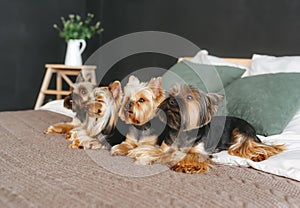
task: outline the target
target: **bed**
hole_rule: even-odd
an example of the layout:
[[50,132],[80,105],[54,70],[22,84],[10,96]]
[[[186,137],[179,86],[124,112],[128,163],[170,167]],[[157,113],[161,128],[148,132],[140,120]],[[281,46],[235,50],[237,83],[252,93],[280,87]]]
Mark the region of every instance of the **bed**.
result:
[[[294,113],[293,117],[281,133],[270,136],[259,136],[264,142],[287,143],[287,151],[284,153],[259,164],[230,156],[224,152],[216,154],[214,158],[216,164],[209,172],[197,175],[182,174],[171,171],[166,167],[158,164],[145,166],[135,165],[130,158],[116,156],[112,158],[106,150],[76,150],[68,148],[69,142],[64,139],[62,135],[44,135],[42,131],[52,124],[64,121],[71,121],[72,112],[62,109],[62,101],[58,100],[45,105],[39,110],[31,110],[0,113],[1,144],[0,177],[0,207],[39,207],[43,206],[52,207],[300,207],[300,201],[300,131],[300,110]],[[220,59],[212,60],[202,52],[194,57],[202,57],[216,65],[233,64],[248,68],[251,60]]]

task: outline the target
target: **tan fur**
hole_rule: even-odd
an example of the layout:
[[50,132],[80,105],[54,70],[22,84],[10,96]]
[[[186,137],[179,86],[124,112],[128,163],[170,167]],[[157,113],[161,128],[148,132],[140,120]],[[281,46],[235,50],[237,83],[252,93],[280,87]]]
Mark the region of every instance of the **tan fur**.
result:
[[[124,98],[120,108],[119,115],[122,120],[129,124],[142,125],[147,122],[155,116],[155,111],[157,107],[164,98],[164,93],[162,88],[161,77],[153,78],[148,82],[150,83],[141,82],[134,76],[130,76],[129,81],[124,88]],[[127,110],[126,106],[130,103],[130,107]]]
[[69,148],[78,149],[80,149],[80,141],[78,139],[74,139],[73,143],[71,144],[69,144]]
[[[192,145],[199,138],[187,133],[191,130],[196,130],[205,125],[211,122],[212,117],[217,110],[218,106],[223,99],[223,96],[212,93],[205,94],[194,87],[186,85],[179,85],[175,84],[170,91],[170,96],[158,106],[160,110],[158,114],[162,121],[167,122],[168,126],[172,129],[169,133],[165,140],[159,148],[146,146],[136,148],[130,154],[134,153],[137,159],[136,163],[141,164],[147,164],[158,163],[168,165],[173,171],[194,174],[202,173],[208,171],[213,164],[210,158],[210,153],[206,151],[204,142],[197,143],[197,145]],[[242,134],[236,129],[232,132],[233,143],[228,150],[229,154],[251,159],[256,162],[264,160],[283,151],[285,145],[268,145],[257,142],[254,139]],[[167,146],[167,143],[172,144]]]
[[167,165],[170,167],[172,167],[186,156],[186,153],[170,146],[163,142],[160,147],[156,146],[145,145],[139,146],[136,148],[130,151],[128,156],[129,156],[136,159],[136,164],[146,165],[149,164],[153,164],[155,163]]
[[259,162],[267,159],[270,157],[280,153],[284,151],[286,146],[282,145],[270,145],[259,143],[256,142],[252,139],[243,134],[239,133],[237,129],[235,129],[232,134],[233,140],[233,144],[229,147],[228,152],[231,155],[238,156],[243,158],[247,158],[255,162]]
[[[85,108],[84,110],[85,105],[90,99],[89,95],[95,86],[91,83],[90,77],[91,77],[90,73],[85,74],[84,76],[81,72],[77,78],[73,88],[71,88],[72,92],[72,93],[64,98],[64,102],[63,104],[65,108],[70,109],[74,112],[77,113],[80,111],[85,112]],[[72,130],[76,127],[80,126],[82,122],[79,119],[78,114],[73,117],[72,122],[63,123],[59,123],[52,125],[46,130],[43,132],[46,134],[54,134],[56,133],[61,134],[65,134],[66,139],[70,139],[71,131]]]
[[134,143],[130,143],[127,141],[125,141],[120,144],[113,146],[111,150],[111,155],[124,155],[122,156],[128,155],[129,152],[136,147],[138,146]]
[[48,129],[43,132],[46,134],[57,134],[55,133],[62,134],[66,134],[75,127],[73,124],[69,123],[58,123],[48,127]]
[[102,149],[107,147],[100,144],[96,137],[102,134],[110,134],[115,127],[118,117],[118,113],[119,105],[121,101],[122,97],[122,90],[120,81],[115,81],[108,86],[98,87],[93,90],[90,94],[91,100],[86,103],[85,107],[87,111],[87,117],[84,123],[79,127],[74,130],[75,133],[71,135],[71,140],[73,141],[73,145],[72,148],[79,146],[78,147],[86,149]]
[[179,172],[191,174],[197,174],[209,171],[210,167],[212,166],[212,162],[208,157],[204,157],[200,154],[196,153],[188,153],[183,160],[179,161],[178,163],[171,167],[171,169],[177,172]]
[[[134,76],[130,76],[127,84],[124,88],[124,97],[120,107],[119,116],[125,123],[138,126],[142,126],[151,120],[155,115],[157,107],[164,98],[164,94],[162,86],[162,82],[161,77],[153,78],[147,83],[138,81],[140,80]],[[150,135],[143,130],[141,134],[137,134],[137,130],[131,125],[128,132],[127,132],[125,141],[121,144],[114,146],[111,150],[111,155],[126,155],[130,152],[130,157],[134,158],[141,153],[132,151],[135,148],[141,145],[148,145],[152,146],[156,145],[157,139],[157,135]],[[136,135],[139,135],[139,138],[136,138]]]
[[[223,96],[215,93],[210,93],[206,94],[199,91],[199,89],[189,85],[174,84],[170,90],[169,95],[175,98],[175,99],[179,99],[183,101],[186,108],[185,112],[182,112],[181,119],[181,127],[184,130],[189,130],[198,128],[207,124],[210,122],[212,117],[217,110],[219,105],[223,101]],[[184,109],[180,105],[180,111],[183,111]],[[197,116],[194,116],[196,112]]]

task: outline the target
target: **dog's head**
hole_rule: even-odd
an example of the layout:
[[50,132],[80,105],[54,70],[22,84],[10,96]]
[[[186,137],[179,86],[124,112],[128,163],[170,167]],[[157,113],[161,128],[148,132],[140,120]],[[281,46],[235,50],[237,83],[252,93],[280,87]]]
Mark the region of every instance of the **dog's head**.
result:
[[96,86],[95,85],[91,83],[91,74],[89,73],[85,74],[80,73],[77,77],[76,81],[74,84],[73,89],[71,95],[67,96],[64,101],[64,105],[68,107],[72,106],[71,108],[73,112],[75,112],[77,116],[82,122],[85,118],[85,107],[87,103],[91,98],[91,93]]
[[210,122],[212,117],[217,110],[219,105],[223,101],[223,96],[215,93],[209,93],[207,94],[192,86],[184,84],[180,85],[176,84],[171,87],[169,94],[169,97],[164,100],[158,107],[160,109],[158,112],[160,119],[168,124],[172,128],[177,130],[181,129],[185,131],[198,128],[207,124]]
[[124,89],[124,98],[120,110],[119,115],[122,120],[129,124],[138,125],[140,126],[146,123],[150,120],[155,116],[156,108],[164,98],[164,93],[162,87],[162,81],[161,77],[153,78],[147,83],[138,81],[140,80],[133,75],[130,76],[127,84]]
[[[99,131],[105,134],[109,134],[115,128],[118,117],[118,112],[122,98],[122,89],[120,81],[114,81],[108,86],[98,87],[94,88],[93,92],[91,94],[91,100],[87,103],[85,108],[87,111],[87,115],[91,118],[96,118],[95,120],[97,127]],[[95,125],[94,121],[93,123],[87,125]]]

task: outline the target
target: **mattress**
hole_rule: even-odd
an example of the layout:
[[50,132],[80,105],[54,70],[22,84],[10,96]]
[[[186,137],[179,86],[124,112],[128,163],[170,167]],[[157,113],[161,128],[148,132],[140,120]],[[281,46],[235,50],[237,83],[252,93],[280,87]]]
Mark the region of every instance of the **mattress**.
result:
[[162,165],[139,166],[134,164],[130,158],[118,156],[112,157],[106,150],[76,150],[67,148],[69,143],[62,135],[44,135],[43,131],[50,125],[62,121],[72,121],[68,116],[45,110],[30,111],[0,112],[1,147],[0,152],[0,207],[127,207],[300,207],[300,183],[293,179],[268,173],[249,167],[216,164],[208,173],[193,175],[174,172]]

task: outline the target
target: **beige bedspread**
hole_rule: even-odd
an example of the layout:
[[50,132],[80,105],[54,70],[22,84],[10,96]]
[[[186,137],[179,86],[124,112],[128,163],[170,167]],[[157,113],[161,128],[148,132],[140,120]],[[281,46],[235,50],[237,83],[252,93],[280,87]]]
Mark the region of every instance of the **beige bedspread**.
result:
[[57,122],[70,120],[70,118],[52,112],[42,111],[0,112],[1,147],[0,152],[0,207],[143,207],[300,207],[300,183],[292,180],[257,171],[253,169],[227,166],[223,165],[217,165],[208,173],[197,175],[190,175],[172,172],[162,165],[142,166],[134,165],[130,159],[125,157],[111,157],[107,151],[96,151],[74,150],[68,148],[69,142],[64,139],[62,135],[45,135],[41,132],[50,125]]

